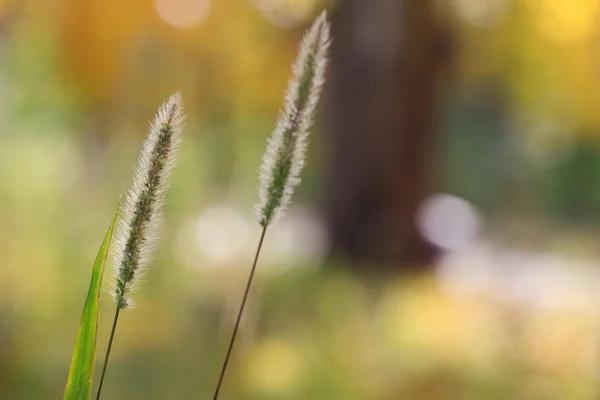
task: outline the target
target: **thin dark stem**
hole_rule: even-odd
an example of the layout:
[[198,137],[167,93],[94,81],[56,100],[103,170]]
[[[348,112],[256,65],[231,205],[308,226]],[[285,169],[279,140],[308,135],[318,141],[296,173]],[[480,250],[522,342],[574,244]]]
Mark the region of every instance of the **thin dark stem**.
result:
[[117,305],[111,331],[107,349],[105,357],[99,385],[96,400],[100,399],[102,389],[109,358],[112,345],[120,311],[119,305]]
[[266,224],[263,229],[257,249],[252,267],[246,286],[242,302],[240,307],[235,325],[224,362],[213,398],[213,400],[217,400],[230,357],[235,341],[246,302],[254,275],[267,228]]

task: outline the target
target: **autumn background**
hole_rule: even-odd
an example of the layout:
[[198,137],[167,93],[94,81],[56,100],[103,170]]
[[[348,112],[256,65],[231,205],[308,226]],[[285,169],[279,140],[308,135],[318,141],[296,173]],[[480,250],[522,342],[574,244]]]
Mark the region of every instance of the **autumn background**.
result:
[[[0,398],[9,400],[61,398],[92,263],[123,186],[128,184],[140,145],[156,107],[171,93],[181,89],[188,117],[157,256],[136,298],[138,307],[122,315],[103,394],[108,399],[207,399],[213,391],[260,230],[252,213],[261,153],[275,122],[300,37],[315,16],[326,7],[333,22],[332,60],[303,182],[289,214],[270,230],[240,337],[222,393],[222,399],[355,400],[429,399],[596,399],[600,391],[600,0],[0,0]],[[99,353],[105,350],[113,305],[107,295],[102,302]]]

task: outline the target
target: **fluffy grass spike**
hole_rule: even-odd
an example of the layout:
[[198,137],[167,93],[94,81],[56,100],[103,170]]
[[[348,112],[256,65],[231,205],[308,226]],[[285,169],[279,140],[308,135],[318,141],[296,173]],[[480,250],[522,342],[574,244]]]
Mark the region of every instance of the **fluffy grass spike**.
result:
[[131,296],[152,255],[161,217],[161,210],[165,193],[169,183],[168,178],[175,164],[177,152],[180,143],[184,117],[181,95],[177,92],[161,105],[142,148],[131,188],[128,193],[122,211],[115,248],[115,274],[112,293],[119,309],[124,309],[132,305]]
[[213,396],[213,400],[218,400],[219,395],[247,300],[268,226],[282,216],[291,199],[294,189],[300,182],[300,174],[304,164],[308,133],[313,121],[321,91],[327,62],[327,51],[330,40],[330,27],[324,11],[318,18],[306,34],[301,44],[298,57],[293,69],[293,77],[287,89],[285,105],[280,115],[276,128],[268,142],[260,172],[259,201],[255,208],[262,231],[229,344]]
[[259,185],[259,201],[255,208],[260,224],[264,227],[270,225],[283,215],[290,201],[295,188],[300,182],[300,174],[304,164],[308,134],[313,122],[320,95],[327,63],[327,53],[330,40],[330,27],[324,11],[306,34],[301,44],[298,57],[293,69],[293,76],[287,89],[284,109],[281,112],[276,128],[269,140],[260,170]]
[[100,399],[108,362],[120,311],[131,306],[131,294],[136,288],[136,284],[148,263],[153,251],[165,195],[169,183],[168,179],[174,166],[183,128],[183,107],[180,93],[176,93],[161,105],[157,113],[142,147],[137,167],[134,173],[133,183],[122,208],[115,248],[115,276],[111,292],[116,302],[116,308],[97,393],[96,400]]

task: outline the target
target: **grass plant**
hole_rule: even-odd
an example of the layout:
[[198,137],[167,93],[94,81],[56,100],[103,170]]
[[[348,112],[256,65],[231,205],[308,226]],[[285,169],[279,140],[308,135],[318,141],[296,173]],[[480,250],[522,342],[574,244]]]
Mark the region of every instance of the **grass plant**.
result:
[[259,176],[259,200],[255,209],[262,230],[253,262],[245,288],[244,293],[213,397],[214,400],[218,398],[237,335],[254,276],[257,264],[266,234],[267,228],[283,216],[290,203],[294,191],[300,182],[300,174],[304,166],[309,132],[313,122],[325,77],[328,49],[330,41],[330,28],[326,13],[324,11],[317,19],[302,40],[296,62],[293,68],[293,75],[287,89],[284,108],[281,112],[275,129],[270,138],[263,158]]

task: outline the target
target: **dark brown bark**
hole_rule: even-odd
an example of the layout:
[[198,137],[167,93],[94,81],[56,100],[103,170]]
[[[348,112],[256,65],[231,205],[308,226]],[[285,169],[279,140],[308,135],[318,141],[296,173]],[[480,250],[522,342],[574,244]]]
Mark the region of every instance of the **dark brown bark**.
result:
[[427,266],[432,252],[420,237],[414,224],[417,208],[430,189],[436,113],[437,79],[448,58],[449,40],[434,12],[432,0],[341,0],[333,18],[332,58],[328,90],[328,111],[330,138],[328,148],[330,164],[326,185],[326,212],[333,253],[341,255],[359,265],[364,262],[419,267]]

